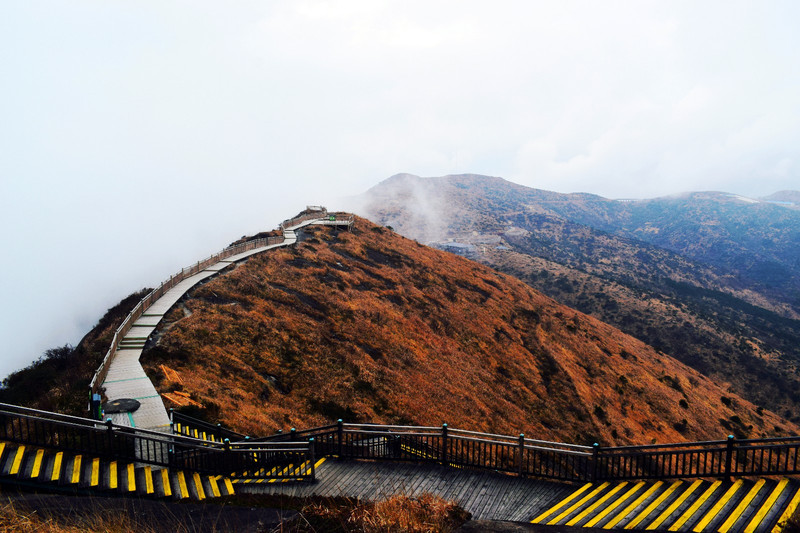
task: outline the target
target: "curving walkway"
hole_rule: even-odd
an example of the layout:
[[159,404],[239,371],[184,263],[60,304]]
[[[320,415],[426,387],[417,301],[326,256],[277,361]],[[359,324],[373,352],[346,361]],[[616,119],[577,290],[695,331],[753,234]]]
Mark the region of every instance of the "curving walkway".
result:
[[294,244],[297,240],[296,230],[309,225],[350,225],[351,221],[331,219],[327,214],[318,218],[306,220],[283,228],[284,242],[277,244],[268,245],[234,255],[209,266],[198,273],[185,279],[169,290],[151,305],[143,315],[135,321],[129,332],[124,336],[116,353],[108,368],[108,373],[101,385],[109,402],[120,399],[134,399],[140,402],[140,407],[134,412],[107,414],[105,418],[110,418],[116,424],[139,428],[169,432],[170,428],[170,420],[161,398],[139,362],[146,341],[166,314],[188,290],[200,282],[219,273],[235,263],[254,255],[275,248]]

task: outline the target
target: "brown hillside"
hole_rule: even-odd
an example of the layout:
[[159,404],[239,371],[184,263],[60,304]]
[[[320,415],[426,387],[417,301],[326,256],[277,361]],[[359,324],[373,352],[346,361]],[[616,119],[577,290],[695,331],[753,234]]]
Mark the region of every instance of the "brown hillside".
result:
[[493,176],[457,175],[430,179],[399,174],[376,185],[355,201],[359,213],[374,221],[394,227],[400,234],[465,256],[512,275],[559,302],[601,320],[683,362],[755,404],[800,424],[800,278],[796,253],[800,246],[800,218],[795,210],[765,202],[745,202],[735,195],[720,193],[696,193],[643,201],[617,201],[586,194],[562,194],[523,187]]
[[141,359],[159,389],[181,404],[203,405],[205,416],[251,434],[263,434],[292,426],[307,427],[336,420],[431,424],[502,433],[525,432],[527,436],[583,443],[639,443],[721,438],[730,433],[752,437],[799,432],[797,427],[722,389],[697,372],[604,323],[559,304],[516,279],[454,255],[423,246],[358,218],[353,233],[310,227],[296,246],[259,255],[192,291],[174,309]]

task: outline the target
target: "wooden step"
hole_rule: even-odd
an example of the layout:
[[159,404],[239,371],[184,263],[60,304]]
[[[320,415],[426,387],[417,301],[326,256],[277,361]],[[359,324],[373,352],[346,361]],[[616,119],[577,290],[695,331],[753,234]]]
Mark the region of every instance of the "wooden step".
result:
[[0,480],[15,480],[40,486],[44,489],[57,487],[101,492],[114,492],[119,494],[139,497],[202,500],[234,494],[234,490],[230,479],[222,476],[210,476],[187,471],[174,472],[169,469],[108,460],[84,455],[32,447],[0,441]]

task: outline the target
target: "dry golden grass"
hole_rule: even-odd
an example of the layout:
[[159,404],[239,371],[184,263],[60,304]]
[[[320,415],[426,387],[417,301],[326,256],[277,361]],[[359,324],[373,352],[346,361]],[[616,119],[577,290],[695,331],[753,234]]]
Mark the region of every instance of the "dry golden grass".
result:
[[147,533],[154,531],[139,524],[132,523],[126,515],[105,513],[100,510],[94,513],[77,515],[67,520],[59,521],[49,517],[42,516],[39,512],[17,506],[13,502],[7,501],[0,504],[0,532],[5,533]]
[[[612,327],[551,300],[516,279],[451,254],[431,249],[358,219],[354,233],[319,228],[309,229],[310,238],[289,249],[278,249],[254,258],[193,291],[183,303],[190,314],[164,326],[160,344],[141,358],[161,394],[188,396],[203,406],[207,418],[254,436],[282,429],[312,427],[337,420],[430,425],[446,422],[452,427],[580,443],[618,444],[720,439],[731,433],[751,437],[798,433],[800,429],[728,392],[697,372]],[[164,378],[162,363],[177,372],[184,382],[179,386]]]
[[392,533],[396,532],[423,533],[445,533],[454,531],[471,516],[456,504],[430,494],[424,494],[417,497],[397,495],[375,503],[365,503],[352,500],[340,501],[322,501],[309,504],[302,509],[300,519],[295,522],[295,531],[317,531],[321,527],[328,531],[354,531],[366,533]]

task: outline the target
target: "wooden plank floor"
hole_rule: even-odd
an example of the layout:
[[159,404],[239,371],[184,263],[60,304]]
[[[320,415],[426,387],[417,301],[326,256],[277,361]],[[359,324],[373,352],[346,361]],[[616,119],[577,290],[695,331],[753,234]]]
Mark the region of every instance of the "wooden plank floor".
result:
[[456,502],[473,514],[474,519],[527,521],[575,490],[575,486],[567,484],[522,478],[510,475],[473,470],[448,468],[437,465],[425,464],[360,461],[328,459],[316,469],[317,479],[315,483],[290,482],[284,483],[258,483],[236,484],[237,493],[285,494],[292,496],[347,496],[373,501],[397,494],[416,496],[425,493],[431,493]]

